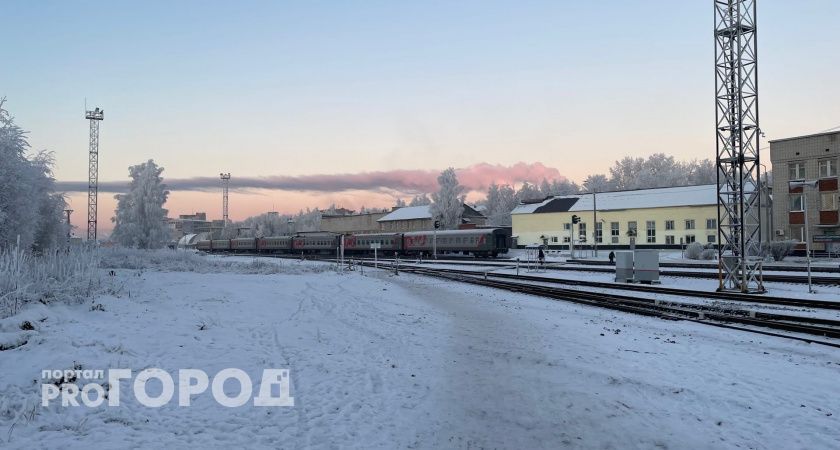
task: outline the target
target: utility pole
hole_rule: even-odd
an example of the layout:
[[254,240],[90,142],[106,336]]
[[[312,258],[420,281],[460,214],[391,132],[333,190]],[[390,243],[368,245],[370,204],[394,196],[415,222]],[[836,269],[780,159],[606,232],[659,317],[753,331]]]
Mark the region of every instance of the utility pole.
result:
[[757,59],[756,0],[714,0],[715,79],[716,120],[715,125],[717,178],[719,282],[718,291],[732,291],[746,293],[764,293],[765,289],[762,283],[762,263],[759,257],[761,244],[761,188],[759,146],[760,131],[759,124]]
[[809,212],[807,204],[807,188],[817,189],[819,185],[819,180],[807,180],[803,181],[793,181],[789,182],[789,189],[802,188],[803,212],[804,218],[806,254],[808,287],[809,293],[816,293],[812,286],[811,265],[811,248],[810,225],[808,216]]
[[98,164],[99,142],[99,135],[100,121],[104,120],[104,110],[97,107],[92,111],[87,110],[85,116],[89,121],[90,126],[89,139],[89,173],[88,196],[88,213],[87,236],[87,241],[96,241],[97,235],[97,214],[98,192]]
[[229,185],[231,174],[229,173],[220,173],[220,179],[222,180],[223,194],[222,214],[223,218],[224,228],[226,228],[228,224],[229,218]]
[[[594,257],[597,258],[598,256],[598,230],[599,224],[597,218],[597,198],[596,193],[593,189],[592,196],[593,194],[593,237],[594,253]],[[603,235],[603,229],[602,232]]]

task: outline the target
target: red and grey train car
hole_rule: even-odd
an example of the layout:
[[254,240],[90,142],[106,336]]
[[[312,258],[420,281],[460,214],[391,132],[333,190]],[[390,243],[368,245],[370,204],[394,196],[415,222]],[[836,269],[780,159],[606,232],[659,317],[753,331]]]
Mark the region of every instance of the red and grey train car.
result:
[[402,233],[375,233],[373,234],[353,234],[344,236],[344,248],[345,254],[365,254],[373,252],[372,246],[378,245],[378,253],[384,255],[394,255],[402,253],[403,243]]
[[424,254],[429,255],[433,253],[436,247],[438,254],[453,253],[460,253],[471,254],[478,257],[495,257],[500,254],[507,253],[511,242],[511,235],[509,229],[499,228],[482,228],[478,229],[437,231],[437,234],[431,231],[413,232],[403,233],[403,253],[407,255]]
[[280,236],[257,238],[241,238],[226,240],[198,241],[197,250],[210,252],[320,254],[333,254],[344,239],[344,254],[372,254],[374,246],[378,247],[378,252],[383,255],[432,255],[436,246],[438,254],[455,253],[470,254],[479,257],[495,257],[508,252],[511,242],[511,230],[504,228],[480,228],[464,230],[427,231],[400,233],[351,234],[343,236],[332,233],[309,233],[292,236]]

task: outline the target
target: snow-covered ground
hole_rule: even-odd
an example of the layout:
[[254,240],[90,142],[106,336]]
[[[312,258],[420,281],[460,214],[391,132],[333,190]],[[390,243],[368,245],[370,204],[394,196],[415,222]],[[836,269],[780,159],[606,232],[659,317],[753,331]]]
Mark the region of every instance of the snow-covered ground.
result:
[[[230,264],[202,273],[117,270],[111,292],[83,305],[34,305],[0,323],[0,333],[25,336],[27,344],[0,353],[0,446],[15,448],[62,447],[118,447],[451,448],[840,448],[840,350],[690,323],[660,320],[404,274],[396,276],[380,271],[339,273],[317,269],[317,264],[285,261],[282,273],[237,273]],[[176,401],[155,410],[124,394],[121,407],[40,407],[40,370],[72,368],[76,364],[93,369],[158,367],[173,373],[181,368],[200,368],[213,375],[222,368],[239,367],[257,380],[263,368],[290,368],[294,407],[222,407],[206,395],[195,397],[191,407],[179,407]],[[34,324],[35,331],[18,330],[24,319]],[[234,395],[239,389],[234,383],[225,389]]]

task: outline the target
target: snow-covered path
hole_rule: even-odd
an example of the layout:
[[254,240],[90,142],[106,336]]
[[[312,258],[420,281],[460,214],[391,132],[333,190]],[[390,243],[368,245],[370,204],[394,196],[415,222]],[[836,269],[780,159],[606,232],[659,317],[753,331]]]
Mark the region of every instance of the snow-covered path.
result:
[[[27,345],[0,353],[1,441],[15,447],[140,446],[146,447],[427,448],[821,448],[840,448],[840,354],[838,350],[689,323],[665,321],[408,275],[394,276],[382,272],[281,275],[202,274],[119,271],[118,277],[125,285],[117,296],[99,298],[106,311],[90,311],[89,306],[36,308],[21,314],[40,324]],[[121,407],[39,409],[33,421],[22,420],[14,408],[41,398],[32,382],[44,368],[71,368],[75,360],[87,368],[127,367],[135,371],[157,366],[174,373],[180,368],[201,368],[212,374],[225,367],[241,367],[257,381],[263,368],[290,368],[294,408],[221,407],[208,394],[195,398],[191,407],[178,407],[177,402],[152,410],[126,395]]]

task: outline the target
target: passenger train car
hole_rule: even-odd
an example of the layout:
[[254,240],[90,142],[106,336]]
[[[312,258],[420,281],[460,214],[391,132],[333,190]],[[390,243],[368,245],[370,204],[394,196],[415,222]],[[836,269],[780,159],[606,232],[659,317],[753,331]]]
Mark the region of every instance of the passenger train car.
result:
[[500,254],[507,253],[511,245],[511,234],[509,229],[501,228],[479,228],[462,230],[428,231],[400,233],[350,234],[342,236],[337,234],[323,232],[313,233],[303,233],[292,236],[277,236],[258,238],[240,238],[228,240],[199,241],[196,246],[198,250],[206,252],[258,253],[317,254],[334,254],[343,240],[345,255],[373,254],[373,247],[377,246],[377,252],[383,256],[400,255],[412,256],[421,255],[432,255],[436,246],[438,254],[457,253],[468,254],[478,257],[495,257]]

